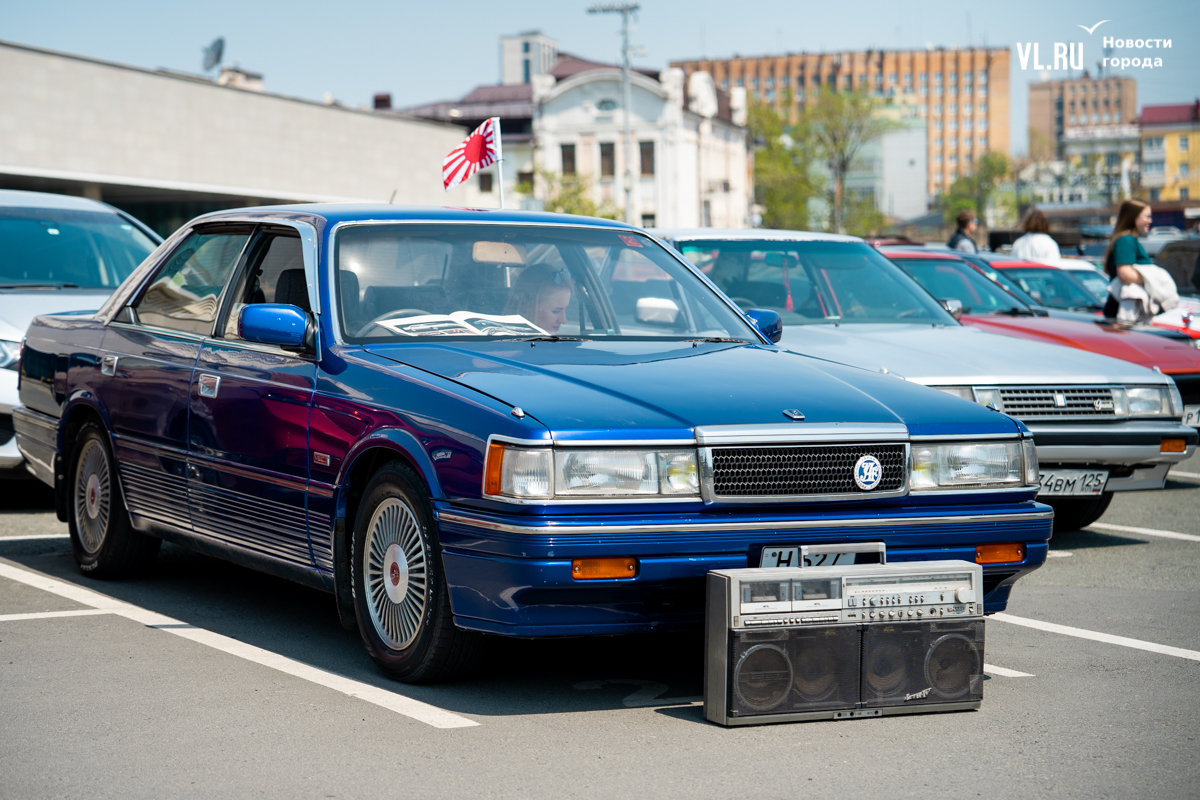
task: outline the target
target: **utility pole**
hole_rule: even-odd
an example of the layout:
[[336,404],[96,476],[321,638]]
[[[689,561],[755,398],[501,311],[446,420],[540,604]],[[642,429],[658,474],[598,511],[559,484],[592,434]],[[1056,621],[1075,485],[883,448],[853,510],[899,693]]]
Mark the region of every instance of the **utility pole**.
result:
[[620,13],[622,17],[622,80],[624,115],[624,174],[623,178],[625,199],[624,217],[627,223],[634,224],[632,196],[634,178],[632,169],[633,151],[631,124],[631,102],[630,63],[631,49],[629,41],[629,18],[640,9],[639,3],[599,3],[588,7],[588,13]]

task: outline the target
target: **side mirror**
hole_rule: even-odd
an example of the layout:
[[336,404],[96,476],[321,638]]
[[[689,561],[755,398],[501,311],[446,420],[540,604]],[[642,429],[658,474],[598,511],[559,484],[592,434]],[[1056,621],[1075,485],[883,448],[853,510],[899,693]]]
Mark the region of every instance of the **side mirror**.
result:
[[667,298],[643,297],[636,301],[636,317],[638,322],[646,323],[674,325],[679,315],[679,306],[672,300]]
[[939,301],[946,311],[950,313],[953,318],[957,320],[960,319],[963,313],[963,304],[958,298],[941,298]]
[[300,350],[305,349],[311,334],[311,318],[297,306],[284,304],[252,304],[241,309],[238,322],[238,334],[243,340],[262,344],[274,345],[288,350]]
[[745,313],[761,333],[773,343],[778,343],[782,337],[783,327],[781,316],[775,311],[767,309],[749,309]]

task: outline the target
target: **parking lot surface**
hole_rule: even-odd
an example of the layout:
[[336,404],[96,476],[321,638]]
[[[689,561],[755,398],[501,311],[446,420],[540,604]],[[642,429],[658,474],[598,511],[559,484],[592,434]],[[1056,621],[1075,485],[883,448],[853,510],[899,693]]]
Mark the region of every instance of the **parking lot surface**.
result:
[[166,545],[150,578],[102,583],[79,575],[46,493],[32,485],[0,487],[0,797],[164,797],[168,796],[561,798],[576,797],[884,796],[889,797],[1198,797],[1200,791],[1200,457],[1177,465],[1165,491],[1118,495],[1104,518],[1089,530],[1057,534],[1046,566],[1017,584],[1007,614],[987,621],[988,679],[981,711],[725,729],[705,722],[701,710],[702,642],[698,636],[622,637],[557,641],[493,641],[485,670],[475,678],[447,686],[415,687],[394,683],[377,674],[356,635],[339,627],[331,596]]

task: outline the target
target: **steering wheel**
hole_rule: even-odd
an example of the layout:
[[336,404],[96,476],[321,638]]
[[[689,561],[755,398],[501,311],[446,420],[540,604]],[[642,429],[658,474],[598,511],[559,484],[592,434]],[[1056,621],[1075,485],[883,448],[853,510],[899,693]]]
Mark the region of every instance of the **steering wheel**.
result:
[[361,337],[366,336],[368,331],[373,327],[377,326],[382,327],[380,324],[383,320],[397,317],[420,316],[428,316],[430,312],[424,310],[412,308],[408,308],[387,312],[379,315],[364,325],[355,333],[355,337]]

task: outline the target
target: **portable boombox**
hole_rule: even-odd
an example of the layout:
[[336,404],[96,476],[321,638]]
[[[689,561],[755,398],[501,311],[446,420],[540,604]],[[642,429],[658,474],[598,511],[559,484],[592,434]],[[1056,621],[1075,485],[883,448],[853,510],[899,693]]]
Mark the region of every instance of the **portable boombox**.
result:
[[968,561],[937,561],[797,568],[718,570],[707,575],[705,718],[722,726],[977,709],[983,697],[984,633],[981,566]]

